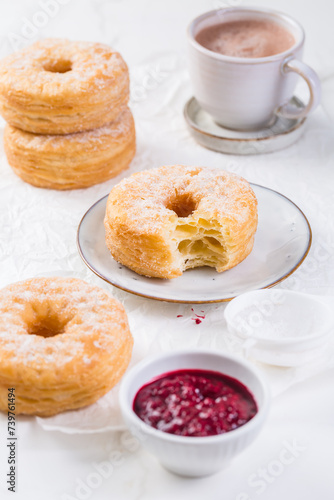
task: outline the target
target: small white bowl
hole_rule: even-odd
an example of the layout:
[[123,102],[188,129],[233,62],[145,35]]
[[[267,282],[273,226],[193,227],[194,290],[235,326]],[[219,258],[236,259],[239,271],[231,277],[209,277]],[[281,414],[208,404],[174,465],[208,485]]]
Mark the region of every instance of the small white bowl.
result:
[[240,340],[240,345],[246,355],[265,363],[280,366],[299,366],[314,360],[323,355],[327,347],[327,342],[334,324],[334,317],[332,312],[334,299],[330,297],[324,297],[279,289],[267,289],[254,291],[243,294],[234,299],[226,308],[224,313],[229,332],[236,336]]
[[[163,466],[170,471],[180,475],[196,477],[213,474],[228,464],[230,460],[244,449],[254,440],[264,423],[268,411],[270,398],[268,388],[258,370],[249,363],[229,354],[220,354],[210,351],[194,350],[168,353],[142,361],[126,374],[122,382],[119,395],[121,411],[126,424],[133,435],[137,437],[139,442],[156,456]],[[139,389],[153,378],[168,372],[186,368],[216,371],[235,378],[244,384],[252,392],[258,407],[258,412],[249,422],[234,430],[220,435],[204,437],[191,437],[174,435],[156,429],[143,422],[133,411],[133,401]]]

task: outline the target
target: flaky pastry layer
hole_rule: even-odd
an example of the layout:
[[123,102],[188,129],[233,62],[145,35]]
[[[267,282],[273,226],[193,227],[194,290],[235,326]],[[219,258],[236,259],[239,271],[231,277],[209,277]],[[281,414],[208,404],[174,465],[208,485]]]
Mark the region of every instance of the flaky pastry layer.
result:
[[68,134],[98,128],[115,120],[129,100],[129,76],[127,66],[120,54],[103,44],[88,42],[75,42],[63,39],[46,39],[37,42],[27,48],[12,54],[3,59],[0,64],[0,113],[9,124],[26,131],[41,134]]
[[135,154],[136,148],[136,140],[134,120],[130,110],[126,108],[116,121],[98,129],[74,134],[60,135],[36,135],[7,125],[4,134],[4,146],[8,161],[15,173],[25,181],[37,187],[57,189],[70,189],[85,188],[105,181],[117,175],[128,167]]
[[103,290],[78,279],[48,278],[37,278],[10,285],[0,290],[0,411],[8,411],[8,388],[15,388],[15,414],[30,414],[42,416],[48,416],[89,405],[106,393],[119,381],[126,369],[131,357],[133,341],[123,306]]
[[199,167],[188,167],[180,165],[162,167],[136,173],[125,179],[113,188],[108,199],[105,218],[106,243],[114,259],[138,273],[149,277],[172,278],[180,276],[186,269],[204,266],[214,267],[219,273],[237,265],[248,256],[253,247],[254,237],[257,227],[257,202],[254,192],[246,180],[234,174],[222,170]]

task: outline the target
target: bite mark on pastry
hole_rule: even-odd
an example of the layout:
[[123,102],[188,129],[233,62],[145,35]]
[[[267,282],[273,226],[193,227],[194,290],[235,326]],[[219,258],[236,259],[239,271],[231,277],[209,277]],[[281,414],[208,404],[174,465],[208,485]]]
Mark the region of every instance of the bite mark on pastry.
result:
[[252,250],[257,226],[257,201],[254,193],[246,180],[234,174],[216,169],[175,165],[137,173],[124,180],[112,189],[108,199],[105,219],[106,243],[113,257],[119,262],[140,274],[151,277],[172,278],[179,276],[187,269],[203,266],[213,267],[220,273],[235,266],[247,257]]

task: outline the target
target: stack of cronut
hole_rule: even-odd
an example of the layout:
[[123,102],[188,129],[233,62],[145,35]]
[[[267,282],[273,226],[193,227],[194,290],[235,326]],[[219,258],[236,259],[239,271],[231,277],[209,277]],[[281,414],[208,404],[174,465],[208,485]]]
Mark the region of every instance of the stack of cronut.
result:
[[59,39],[46,39],[3,59],[0,64],[0,112],[7,122],[4,137],[5,150],[9,163],[17,175],[34,186],[57,189],[69,189],[82,188],[103,182],[115,176],[128,167],[135,153],[136,145],[134,119],[127,105],[129,97],[129,75],[127,66],[120,54],[101,44],[86,42],[75,42]]

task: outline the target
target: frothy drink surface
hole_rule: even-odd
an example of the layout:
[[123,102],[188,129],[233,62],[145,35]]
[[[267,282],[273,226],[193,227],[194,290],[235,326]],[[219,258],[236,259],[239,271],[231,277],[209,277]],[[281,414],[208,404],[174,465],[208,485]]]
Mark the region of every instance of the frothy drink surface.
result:
[[269,20],[255,20],[244,20],[227,22],[207,27],[200,31],[196,37],[196,41],[209,50],[225,55],[235,57],[258,58],[265,57],[281,53],[289,49],[295,42],[295,38],[288,30],[276,23]]

